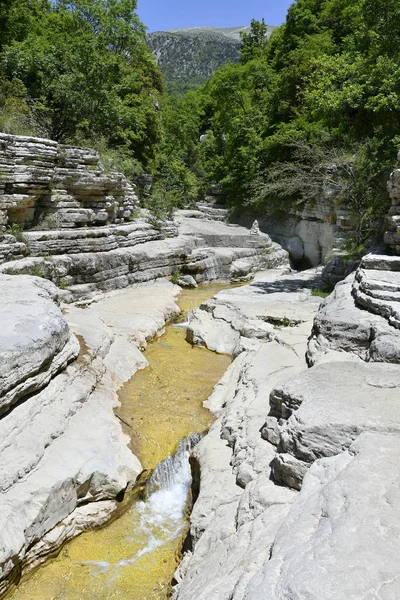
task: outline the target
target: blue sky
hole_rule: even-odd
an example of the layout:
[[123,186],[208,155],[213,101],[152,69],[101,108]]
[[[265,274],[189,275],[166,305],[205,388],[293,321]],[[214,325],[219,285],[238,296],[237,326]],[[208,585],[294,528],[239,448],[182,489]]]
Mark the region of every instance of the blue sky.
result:
[[147,26],[149,31],[153,31],[200,26],[232,27],[250,24],[250,19],[255,18],[260,20],[264,17],[266,23],[272,25],[279,25],[284,22],[288,7],[292,4],[293,0],[138,0],[138,13],[143,23]]

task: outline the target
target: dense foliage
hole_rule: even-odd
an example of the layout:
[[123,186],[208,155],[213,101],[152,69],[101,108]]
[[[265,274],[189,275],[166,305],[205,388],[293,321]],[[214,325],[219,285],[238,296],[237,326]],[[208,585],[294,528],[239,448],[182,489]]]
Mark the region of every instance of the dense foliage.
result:
[[39,133],[64,142],[96,143],[101,139],[109,147],[123,148],[144,164],[153,159],[160,132],[160,121],[157,109],[157,100],[161,90],[161,76],[145,41],[145,29],[136,15],[136,0],[4,0],[0,6],[0,74],[1,79],[0,110],[0,125],[2,130],[19,133]]
[[265,24],[253,20],[251,33],[243,36],[241,63],[221,68],[203,88],[176,103],[175,120],[185,132],[184,144],[191,147],[190,155],[181,157],[188,169],[201,180],[198,186],[204,188],[207,182],[215,181],[223,185],[228,203],[234,207],[252,206],[261,210],[273,207],[277,210],[317,197],[328,190],[348,206],[359,216],[359,236],[367,236],[373,219],[387,208],[386,178],[400,143],[400,6],[397,0],[297,0],[289,9],[285,24],[274,31],[269,41],[265,37]]
[[111,165],[115,164],[134,177],[143,169],[152,171],[155,183],[148,205],[158,212],[169,212],[173,206],[189,205],[204,194],[213,181],[223,186],[226,201],[231,207],[282,211],[328,192],[351,208],[359,218],[359,238],[367,237],[375,218],[387,210],[386,178],[400,143],[400,8],[398,0],[297,0],[288,11],[286,22],[267,39],[265,22],[252,21],[251,32],[242,36],[240,63],[222,66],[205,85],[182,96],[163,94],[161,76],[145,40],[145,29],[136,15],[136,0],[1,0],[0,11],[0,130],[21,133],[38,133],[62,141],[97,145]]

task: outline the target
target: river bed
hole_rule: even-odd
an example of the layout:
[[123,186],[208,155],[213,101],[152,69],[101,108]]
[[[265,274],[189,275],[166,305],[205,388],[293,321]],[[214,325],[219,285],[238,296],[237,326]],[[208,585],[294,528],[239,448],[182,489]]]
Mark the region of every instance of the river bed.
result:
[[178,299],[181,310],[181,321],[167,326],[165,334],[149,345],[145,353],[150,366],[136,374],[120,391],[121,406],[117,411],[131,440],[130,448],[139,458],[144,469],[153,471],[143,493],[135,493],[129,504],[129,508],[118,518],[102,529],[83,534],[66,545],[58,556],[29,576],[9,597],[13,600],[166,600],[170,592],[170,584],[178,562],[183,539],[188,527],[187,512],[188,494],[191,481],[188,460],[190,440],[180,441],[194,433],[206,431],[214,418],[202,405],[230,363],[230,358],[188,345],[185,341],[185,313],[228,286],[224,284],[207,284],[193,290],[184,290]]

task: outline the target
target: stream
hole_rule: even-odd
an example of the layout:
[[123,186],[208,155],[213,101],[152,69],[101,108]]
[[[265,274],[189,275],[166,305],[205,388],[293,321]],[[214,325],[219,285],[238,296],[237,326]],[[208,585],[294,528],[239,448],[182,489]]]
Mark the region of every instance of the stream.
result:
[[126,503],[128,507],[119,517],[103,528],[85,533],[68,543],[55,558],[28,576],[10,596],[10,600],[165,600],[169,597],[172,577],[179,561],[183,541],[188,529],[188,505],[191,476],[188,458],[191,448],[212,423],[213,417],[202,405],[230,363],[230,357],[215,354],[205,349],[192,347],[185,342],[185,313],[229,286],[220,283],[199,286],[196,290],[183,290],[178,299],[182,313],[177,322],[167,326],[165,334],[149,345],[144,354],[151,365],[136,374],[120,391],[121,407],[117,410],[131,439],[130,448],[139,458],[144,469],[151,473],[142,489],[135,491]]

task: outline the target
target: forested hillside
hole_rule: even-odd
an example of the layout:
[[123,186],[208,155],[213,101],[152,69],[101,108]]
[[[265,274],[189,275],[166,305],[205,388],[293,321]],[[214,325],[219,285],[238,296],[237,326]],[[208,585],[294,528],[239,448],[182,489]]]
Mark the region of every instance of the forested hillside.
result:
[[[234,62],[239,62],[240,58],[241,33],[249,33],[250,26],[225,28],[201,27],[154,32],[147,35],[149,45],[155,55],[159,66],[166,79],[167,89],[170,93],[181,94],[190,89],[194,89],[207,81],[220,66]],[[272,33],[273,27],[268,26],[268,35]]]
[[156,106],[161,90],[161,76],[145,40],[145,29],[135,13],[137,0],[6,0],[2,0],[0,7],[0,130],[5,132],[35,134],[52,138],[58,141],[99,146],[106,148],[117,148],[127,160],[135,160],[146,166],[154,157],[160,135],[160,121]]
[[298,0],[290,8],[284,25],[276,29],[268,42],[263,23],[252,22],[252,33],[243,36],[240,64],[222,67],[200,91],[188,94],[182,100],[172,99],[165,108],[164,123],[168,132],[167,145],[169,156],[183,160],[200,187],[214,180],[223,185],[228,203],[235,207],[251,206],[260,210],[273,207],[284,212],[292,205],[328,192],[338,197],[358,216],[360,241],[379,227],[379,218],[387,208],[386,179],[400,145],[400,4],[395,0]]
[[239,63],[222,66],[204,86],[181,97],[164,94],[161,74],[146,43],[145,28],[136,15],[136,0],[3,0],[0,5],[0,131],[37,134],[60,141],[94,146],[132,178],[144,170],[154,175],[153,193],[147,204],[158,213],[170,211],[173,207],[186,205],[205,195],[210,183],[222,184],[226,203],[235,209],[275,210],[282,213],[311,199],[330,194],[349,207],[358,218],[358,239],[363,242],[372,232],[377,235],[388,204],[386,181],[400,144],[400,4],[395,0],[297,0],[289,9],[285,24],[275,29],[268,40],[266,23],[253,21],[250,30],[242,35]]

